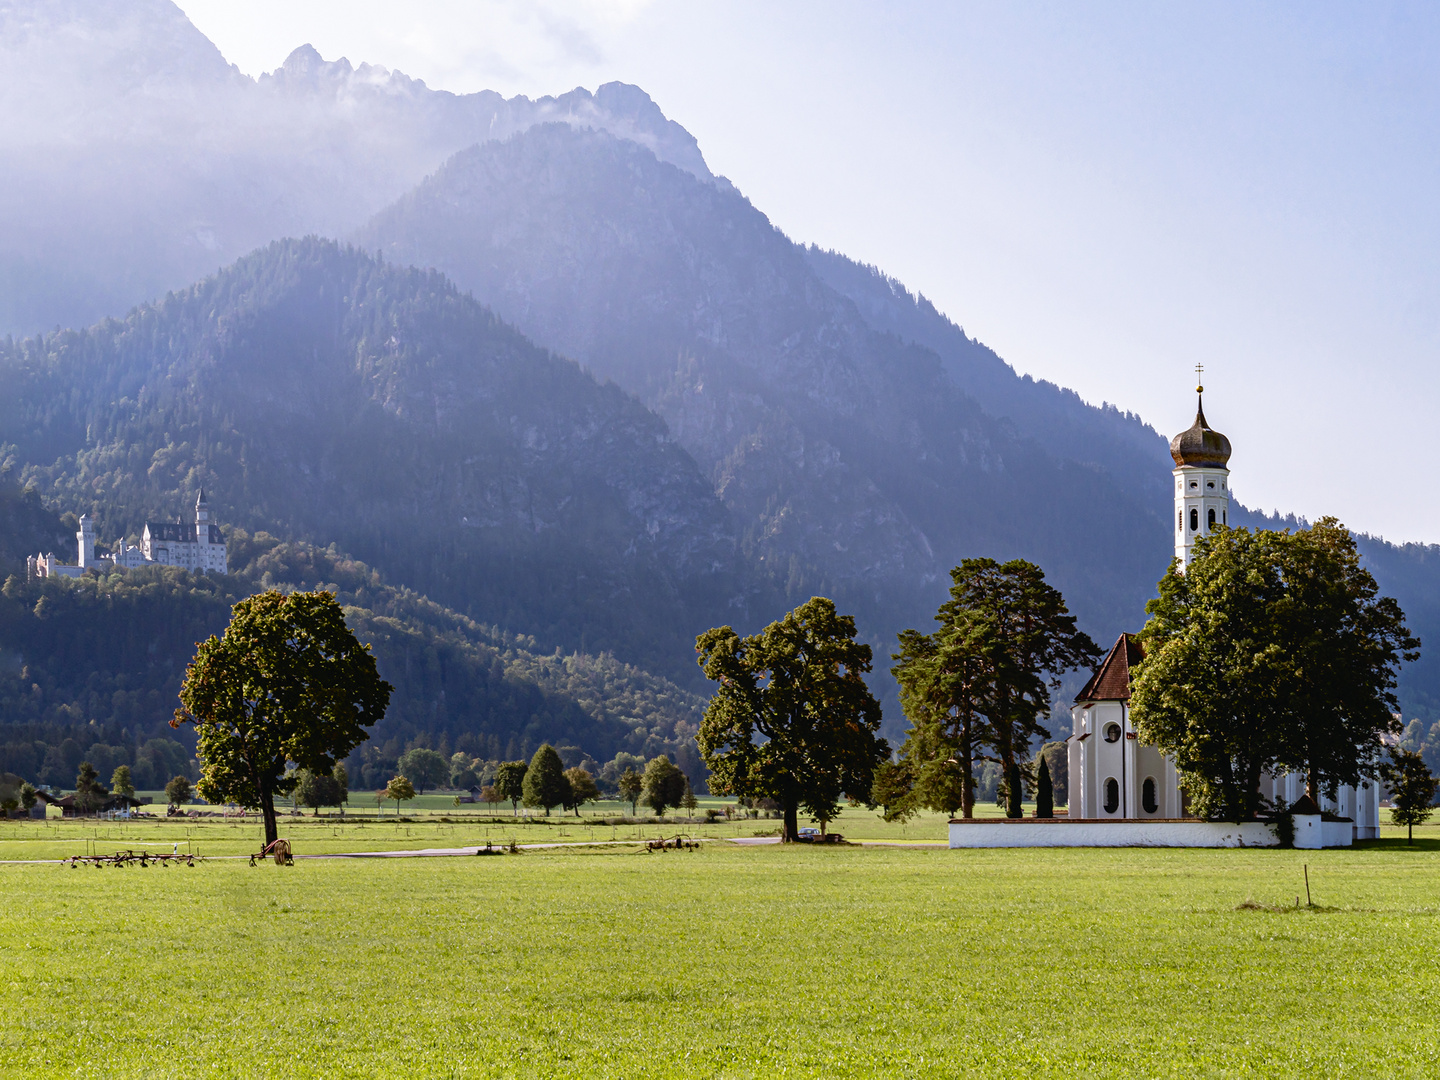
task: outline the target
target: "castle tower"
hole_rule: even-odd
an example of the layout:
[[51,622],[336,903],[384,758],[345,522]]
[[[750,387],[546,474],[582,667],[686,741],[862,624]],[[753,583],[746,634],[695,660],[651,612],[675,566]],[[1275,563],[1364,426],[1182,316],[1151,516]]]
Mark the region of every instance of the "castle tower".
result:
[[196,520],[197,526],[207,524],[209,520],[208,504],[204,490],[202,488],[197,496],[196,511]]
[[95,535],[89,514],[83,514],[79,521],[80,528],[77,534],[78,558],[77,565],[83,569],[97,565],[95,557]]
[[1231,445],[1224,435],[1210,428],[1203,413],[1203,385],[1197,385],[1197,394],[1200,398],[1194,425],[1174,438],[1169,446],[1176,466],[1172,474],[1175,479],[1175,555],[1183,568],[1189,564],[1195,540],[1206,535],[1217,525],[1228,526],[1228,461],[1231,455]]

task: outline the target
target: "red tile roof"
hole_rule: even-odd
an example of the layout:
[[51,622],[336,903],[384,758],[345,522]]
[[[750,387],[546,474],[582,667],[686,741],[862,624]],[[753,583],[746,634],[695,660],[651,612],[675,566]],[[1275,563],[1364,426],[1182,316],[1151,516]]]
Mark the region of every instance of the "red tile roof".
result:
[[1130,697],[1130,675],[1132,667],[1140,662],[1143,657],[1143,650],[1136,635],[1122,634],[1085,686],[1076,697],[1076,701],[1128,701]]

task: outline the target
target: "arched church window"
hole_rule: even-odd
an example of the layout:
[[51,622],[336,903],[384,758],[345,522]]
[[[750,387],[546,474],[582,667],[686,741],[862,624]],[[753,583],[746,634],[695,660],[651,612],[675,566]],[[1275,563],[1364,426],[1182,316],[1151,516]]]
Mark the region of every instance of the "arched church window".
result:
[[1152,815],[1158,811],[1157,790],[1155,781],[1153,777],[1146,777],[1142,787],[1142,805],[1145,812]]
[[1216,515],[1214,510],[1212,507],[1208,512],[1208,525],[1212,530],[1216,523]]
[[1222,524],[1228,524],[1228,513],[1222,510]]
[[1121,730],[1119,724],[1111,723],[1104,728],[1104,738],[1106,742],[1115,743],[1121,738]]
[[1199,518],[1198,509],[1194,508],[1190,508],[1190,531],[1196,531],[1199,527]]
[[1117,780],[1112,777],[1105,781],[1105,799],[1104,808],[1106,813],[1115,813],[1119,807],[1119,785]]

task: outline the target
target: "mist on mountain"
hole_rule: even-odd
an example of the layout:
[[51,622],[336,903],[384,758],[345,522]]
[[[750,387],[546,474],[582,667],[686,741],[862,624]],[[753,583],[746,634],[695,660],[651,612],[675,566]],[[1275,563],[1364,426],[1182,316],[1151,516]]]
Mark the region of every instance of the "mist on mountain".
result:
[[694,139],[635,87],[617,83],[534,100],[489,92],[455,95],[378,66],[325,60],[309,45],[298,47],[278,70],[253,79],[233,68],[170,0],[7,0],[0,9],[0,191],[0,333],[30,334],[60,326],[82,326],[187,285],[274,238],[311,234],[344,236],[464,147],[542,122],[563,122],[615,131],[710,183],[726,184],[711,175]]

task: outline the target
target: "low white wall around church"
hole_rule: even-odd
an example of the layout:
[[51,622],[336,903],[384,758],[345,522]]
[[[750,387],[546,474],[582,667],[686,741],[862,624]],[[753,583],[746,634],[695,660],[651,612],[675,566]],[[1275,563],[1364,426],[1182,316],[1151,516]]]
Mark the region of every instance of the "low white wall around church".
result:
[[949,848],[1048,847],[1275,847],[1278,843],[1273,827],[1265,823],[1253,822],[1243,824],[1189,820],[1099,820],[973,819],[969,821],[953,820],[949,828]]

